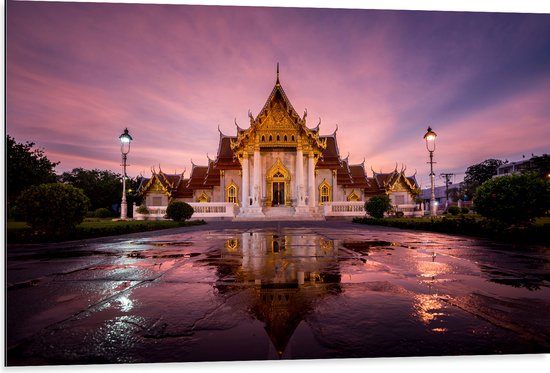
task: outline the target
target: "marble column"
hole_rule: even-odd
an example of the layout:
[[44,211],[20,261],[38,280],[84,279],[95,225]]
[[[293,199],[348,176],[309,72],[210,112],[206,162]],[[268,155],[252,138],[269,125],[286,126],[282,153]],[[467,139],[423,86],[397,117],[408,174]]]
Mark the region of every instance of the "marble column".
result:
[[314,160],[314,156],[313,152],[310,152],[308,158],[308,203],[309,207],[314,207],[315,205],[315,187]]
[[244,153],[243,155],[242,162],[242,196],[241,203],[242,209],[247,209],[249,206],[249,165],[248,154]]
[[331,183],[332,191],[332,195],[331,197],[333,202],[337,200],[336,196],[337,182],[337,170],[335,169],[336,170],[332,170],[332,185]]
[[297,206],[304,206],[304,193],[303,176],[304,172],[303,171],[303,152],[301,148],[298,148],[296,155],[296,190]]
[[261,173],[261,169],[260,150],[258,149],[254,151],[253,161],[254,165],[253,166],[253,187],[252,191],[253,201],[253,205],[257,207],[260,205],[260,200],[261,194],[260,187]]

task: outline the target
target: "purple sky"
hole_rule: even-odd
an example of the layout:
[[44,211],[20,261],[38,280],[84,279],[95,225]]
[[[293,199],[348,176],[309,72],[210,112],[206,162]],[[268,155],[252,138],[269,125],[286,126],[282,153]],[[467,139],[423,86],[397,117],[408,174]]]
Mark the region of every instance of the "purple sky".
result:
[[218,143],[218,125],[224,134],[235,135],[235,118],[240,127],[248,127],[248,109],[257,116],[275,83],[276,63],[280,63],[280,82],[300,116],[307,107],[309,127],[315,127],[321,117],[321,134],[332,134],[337,124],[341,156],[350,153],[351,164],[366,161],[366,169],[389,171],[404,164],[411,175],[417,169],[417,178],[422,187],[429,186],[428,154],[422,138],[429,124],[437,132],[436,173],[455,172],[459,182],[468,166],[490,158],[518,160],[524,155],[550,153],[550,15],[455,12],[433,12],[163,5],[7,2],[6,132],[19,142],[32,141],[45,150],[49,160],[62,162],[56,169],[59,173],[76,167],[108,169],[121,173],[118,137],[127,126],[134,139],[129,159],[128,175],[149,174],[152,165],[167,172],[190,170],[191,163],[206,164],[207,154],[214,159]]

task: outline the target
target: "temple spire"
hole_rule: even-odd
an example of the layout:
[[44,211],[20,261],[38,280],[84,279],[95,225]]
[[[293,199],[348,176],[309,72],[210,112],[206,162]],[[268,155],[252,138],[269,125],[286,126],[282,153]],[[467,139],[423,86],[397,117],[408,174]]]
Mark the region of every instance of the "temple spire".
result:
[[280,85],[279,76],[279,63],[277,63],[277,76],[276,85]]

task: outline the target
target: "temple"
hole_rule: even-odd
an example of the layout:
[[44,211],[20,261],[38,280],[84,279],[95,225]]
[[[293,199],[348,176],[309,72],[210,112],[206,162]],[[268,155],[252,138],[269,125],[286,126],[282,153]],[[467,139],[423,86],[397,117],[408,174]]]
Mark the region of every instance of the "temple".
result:
[[302,219],[323,219],[328,216],[344,215],[364,215],[363,203],[373,195],[388,194],[395,206],[408,206],[413,210],[419,190],[415,176],[406,176],[404,168],[387,173],[372,172],[372,177],[368,177],[364,162],[350,165],[349,156],[341,158],[337,140],[338,126],[332,134],[320,135],[320,121],[313,129],[307,126],[307,109],[301,116],[297,113],[287,96],[280,82],[278,64],[275,84],[263,107],[255,118],[249,110],[249,128],[241,128],[235,122],[236,132],[232,137],[219,131],[219,144],[215,159],[209,159],[206,165],[192,164],[190,175],[186,179],[184,174],[167,174],[160,170],[152,170],[152,177],[142,179],[138,192],[146,206],[154,211],[161,212],[173,199],[193,204],[197,216],[217,216],[239,219],[262,219],[279,218]]

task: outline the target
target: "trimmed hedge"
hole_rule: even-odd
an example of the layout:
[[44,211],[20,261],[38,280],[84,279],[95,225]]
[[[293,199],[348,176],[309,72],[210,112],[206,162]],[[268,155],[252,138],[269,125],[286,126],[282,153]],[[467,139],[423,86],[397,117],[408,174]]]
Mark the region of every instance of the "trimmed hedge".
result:
[[186,202],[177,201],[169,203],[166,209],[166,214],[168,218],[177,221],[184,221],[190,219],[194,212],[194,208]]
[[6,237],[8,243],[39,243],[58,242],[111,236],[173,228],[206,224],[205,220],[197,220],[185,222],[161,221],[114,221],[109,220],[103,221],[97,219],[92,221],[87,221],[76,227],[70,232],[61,236],[48,234],[44,232],[36,231],[29,227],[21,227],[11,228],[9,223]]
[[89,198],[84,194],[82,190],[67,184],[57,183],[49,183],[31,187],[23,192],[16,201],[16,208],[22,219],[28,223],[34,230],[43,232],[48,235],[57,235],[62,236],[71,232],[79,224],[84,220],[90,204]]
[[449,208],[448,206],[447,212],[452,215],[457,215],[461,212],[461,208],[460,208],[456,206],[450,206]]
[[97,208],[94,213],[94,217],[99,218],[107,218],[111,216],[111,212],[106,208]]
[[441,217],[443,218],[431,218],[430,220],[410,218],[399,219],[387,218],[383,219],[365,218],[353,218],[354,223],[384,226],[406,229],[430,231],[434,232],[443,233],[465,235],[488,238],[495,240],[501,240],[521,242],[538,242],[545,243],[550,242],[550,224],[537,224],[525,226],[510,226],[500,222],[473,216],[460,215],[459,217],[453,218]]
[[370,198],[365,202],[364,207],[366,212],[371,216],[375,218],[382,218],[384,215],[384,213],[391,211],[392,207],[391,201],[389,197],[385,195],[377,195]]

